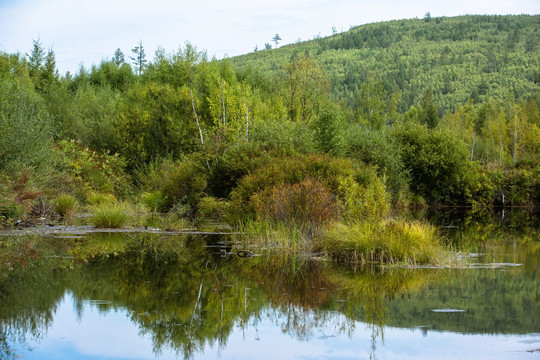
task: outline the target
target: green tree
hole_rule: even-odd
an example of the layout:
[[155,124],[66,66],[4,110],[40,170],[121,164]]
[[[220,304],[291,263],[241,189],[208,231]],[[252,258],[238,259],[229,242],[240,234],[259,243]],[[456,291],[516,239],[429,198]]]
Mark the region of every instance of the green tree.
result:
[[282,39],[279,35],[279,34],[276,33],[274,37],[273,36],[272,41],[275,43],[276,49],[279,43]]
[[325,72],[321,69],[310,55],[306,54],[292,60],[285,65],[286,73],[286,78],[284,81],[284,96],[290,121],[296,121],[309,122],[313,117],[319,104],[323,98],[327,97],[330,86],[330,82]]
[[423,98],[421,102],[420,107],[418,114],[418,119],[420,123],[425,124],[431,129],[435,128],[439,121],[438,110],[437,106],[433,100],[433,95],[429,87],[425,92]]
[[131,168],[139,166],[152,160],[170,155],[173,158],[178,158],[181,153],[193,151],[196,139],[196,132],[191,117],[190,101],[189,92],[177,90],[166,84],[158,84],[150,83],[133,87],[129,93],[126,100],[121,106],[119,119],[116,126],[120,137],[123,152],[128,160]]
[[125,62],[125,58],[123,52],[119,49],[121,48],[117,48],[115,51],[114,56],[113,54],[112,62],[118,67],[122,66]]
[[343,126],[336,106],[329,105],[324,107],[315,118],[312,123],[312,127],[314,131],[314,135],[317,147],[322,152],[331,155],[341,155],[343,151],[344,146],[342,139]]

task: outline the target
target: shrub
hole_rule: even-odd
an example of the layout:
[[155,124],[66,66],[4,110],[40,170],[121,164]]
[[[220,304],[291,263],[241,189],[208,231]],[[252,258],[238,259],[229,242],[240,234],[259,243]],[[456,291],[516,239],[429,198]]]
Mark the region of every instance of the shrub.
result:
[[[387,197],[384,184],[376,175],[373,169],[361,165],[349,159],[342,159],[319,155],[273,158],[268,164],[243,177],[236,188],[230,195],[238,214],[250,216],[261,215],[260,210],[266,208],[266,204],[270,203],[275,188],[284,187],[300,183],[308,178],[317,180],[333,195],[340,211],[348,217],[366,217],[376,213],[378,217],[383,217],[388,210]],[[370,206],[370,211],[360,211]]]
[[113,204],[107,203],[102,203],[104,204],[97,205],[93,207],[93,213],[91,218],[91,222],[97,227],[102,228],[117,228],[121,227],[125,224],[128,219],[128,210],[124,204],[118,203]]
[[53,137],[51,119],[46,109],[46,105],[41,97],[26,83],[6,79],[0,81],[0,171],[15,171],[26,166],[35,169],[46,169],[50,163]]
[[107,194],[94,191],[91,191],[86,194],[86,201],[91,205],[98,205],[108,203],[112,203],[116,202],[116,197],[112,194]]
[[195,210],[197,204],[207,185],[207,169],[199,162],[187,157],[181,160],[175,161],[171,159],[165,159],[151,164],[143,175],[141,181],[144,189],[150,193],[154,194],[154,200],[162,201],[157,199],[158,191],[161,192],[161,199],[165,202],[160,210],[167,211],[177,204],[187,205],[191,211]]
[[71,195],[65,194],[61,195],[55,199],[54,204],[55,211],[61,216],[65,218],[73,216],[75,212],[76,208],[77,200]]
[[268,202],[260,204],[264,207],[258,210],[259,213],[264,214],[272,220],[295,226],[300,229],[305,236],[309,238],[314,237],[322,226],[326,223],[337,219],[339,212],[339,207],[333,194],[319,181],[309,177],[296,184],[285,184],[273,188]]
[[228,149],[223,155],[215,158],[211,165],[212,166],[208,181],[208,193],[215,197],[222,198],[228,197],[233,189],[237,186],[239,180],[244,176],[258,168],[265,165],[269,161],[270,157],[269,153],[256,146],[251,142],[237,144]]
[[261,149],[268,151],[275,151],[282,155],[291,155],[297,152],[304,153],[310,153],[316,151],[316,146],[314,140],[313,132],[308,125],[302,122],[296,122],[277,120],[257,121],[250,132],[250,142],[254,143]]
[[105,153],[99,153],[74,141],[61,140],[56,147],[56,161],[58,170],[67,173],[85,188],[90,188],[98,192],[114,194],[121,196],[126,196],[129,192],[129,185],[131,181],[127,174],[124,172],[125,162],[123,158],[117,154],[112,155]]
[[223,220],[227,218],[229,214],[230,208],[230,203],[225,200],[212,197],[204,197],[199,200],[197,214],[204,218],[209,218],[219,220]]
[[396,202],[407,195],[409,187],[409,179],[401,157],[401,152],[399,146],[392,140],[387,132],[380,131],[374,132],[360,126],[355,126],[348,129],[346,138],[347,144],[347,155],[352,158],[375,167],[379,176],[385,176],[388,189],[392,196],[392,200]]
[[157,190],[152,192],[144,192],[141,196],[142,202],[147,209],[153,212],[164,212],[166,208],[167,201],[166,197],[161,190]]
[[456,204],[466,202],[466,184],[462,181],[470,171],[474,171],[471,163],[468,159],[468,150],[463,142],[452,133],[446,130],[440,130],[430,131],[424,126],[414,123],[398,125],[393,130],[392,137],[401,147],[401,153],[405,168],[409,169],[411,177],[410,186],[415,193],[422,196],[431,203],[451,203]]

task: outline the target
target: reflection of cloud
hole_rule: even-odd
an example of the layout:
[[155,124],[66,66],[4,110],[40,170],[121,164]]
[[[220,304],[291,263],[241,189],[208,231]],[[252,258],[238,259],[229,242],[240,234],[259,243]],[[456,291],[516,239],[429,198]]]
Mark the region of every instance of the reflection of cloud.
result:
[[[119,310],[113,310],[101,313],[96,306],[91,306],[85,303],[82,317],[78,320],[74,313],[73,306],[74,301],[71,295],[66,295],[58,307],[54,320],[53,326],[49,329],[46,339],[42,340],[32,353],[37,355],[41,351],[48,352],[55,351],[59,348],[65,352],[73,353],[71,358],[76,358],[80,356],[106,358],[149,359],[155,359],[151,338],[139,336],[137,329],[129,319],[125,311]],[[161,356],[175,358],[175,354],[164,351]]]

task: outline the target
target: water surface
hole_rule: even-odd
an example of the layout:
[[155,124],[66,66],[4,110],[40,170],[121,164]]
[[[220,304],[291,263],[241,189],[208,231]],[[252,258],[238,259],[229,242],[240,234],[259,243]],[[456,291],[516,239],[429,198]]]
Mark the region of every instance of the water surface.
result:
[[281,255],[261,251],[261,256],[244,258],[235,254],[243,245],[232,244],[227,236],[100,233],[72,237],[43,237],[13,236],[0,239],[2,262],[0,277],[0,358],[47,359],[255,359],[532,359],[540,357],[540,293],[539,289],[540,251],[538,224],[534,214],[525,212],[513,218],[470,214],[449,219],[443,216],[432,220],[442,226],[446,241],[458,251],[461,266],[453,268],[352,268],[302,254]]

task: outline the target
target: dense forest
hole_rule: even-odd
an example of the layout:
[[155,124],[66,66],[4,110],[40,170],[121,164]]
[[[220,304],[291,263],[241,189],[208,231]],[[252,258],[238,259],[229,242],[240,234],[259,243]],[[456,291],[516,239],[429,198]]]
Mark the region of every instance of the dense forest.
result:
[[16,220],[32,215],[66,214],[66,207],[96,205],[107,201],[135,203],[150,212],[166,213],[181,218],[211,217],[228,222],[263,219],[273,222],[300,225],[302,232],[310,236],[323,224],[338,220],[386,218],[391,207],[438,205],[490,206],[495,205],[531,205],[540,202],[540,97],[539,16],[467,16],[452,18],[429,18],[363,25],[333,36],[257,52],[230,59],[209,59],[205,52],[188,43],[169,53],[160,47],[150,61],[141,42],[127,56],[118,48],[111,58],[72,74],[58,74],[54,52],[36,39],[27,55],[0,53],[0,211],[2,226],[11,226]]

